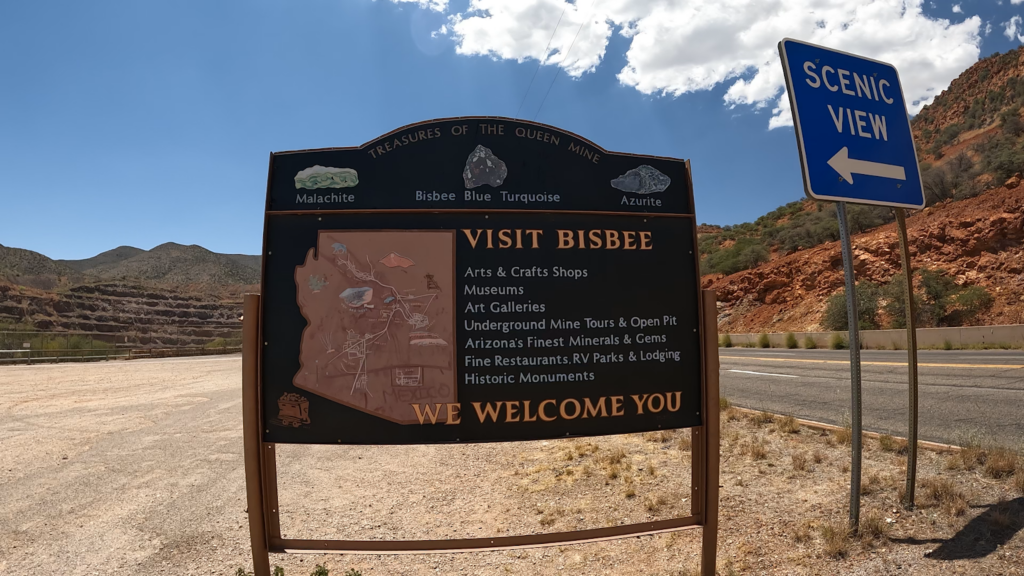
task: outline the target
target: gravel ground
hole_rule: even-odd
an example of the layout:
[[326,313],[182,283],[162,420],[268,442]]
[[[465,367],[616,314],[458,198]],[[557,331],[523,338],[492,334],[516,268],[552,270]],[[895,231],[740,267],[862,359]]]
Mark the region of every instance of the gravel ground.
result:
[[[238,567],[251,568],[245,507],[241,433],[240,357],[0,368],[0,574],[233,574]],[[577,440],[460,446],[382,447],[280,446],[278,452],[282,531],[287,538],[448,538],[580,529],[689,514],[689,445],[686,431]],[[896,505],[902,458],[869,443],[865,464],[864,517],[878,517],[885,536],[837,540],[845,552],[832,554],[825,536],[829,525],[841,526],[845,515],[848,448],[808,429],[791,434],[728,411],[723,427],[723,462],[719,569],[721,574],[1024,574],[1024,499],[1014,478],[994,480],[980,472],[947,470],[947,456],[923,452],[919,478],[948,478],[965,499],[962,511],[928,501],[922,488],[919,511],[903,514]],[[599,543],[519,551],[440,555],[364,556],[273,555],[286,574],[304,576],[322,562],[338,575],[353,567],[365,574],[576,574],[671,575],[692,573],[698,562],[699,530]]]

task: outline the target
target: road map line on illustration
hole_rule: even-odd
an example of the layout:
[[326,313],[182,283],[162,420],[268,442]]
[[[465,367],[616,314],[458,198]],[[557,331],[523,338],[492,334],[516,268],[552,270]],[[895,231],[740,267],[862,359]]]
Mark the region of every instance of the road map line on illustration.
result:
[[300,343],[300,369],[292,381],[295,386],[334,401],[395,422],[410,424],[419,422],[409,403],[447,403],[456,401],[454,365],[454,292],[441,290],[445,278],[454,283],[454,234],[450,231],[376,231],[372,232],[320,231],[316,249],[309,250],[305,263],[295,268],[297,302],[308,323]]

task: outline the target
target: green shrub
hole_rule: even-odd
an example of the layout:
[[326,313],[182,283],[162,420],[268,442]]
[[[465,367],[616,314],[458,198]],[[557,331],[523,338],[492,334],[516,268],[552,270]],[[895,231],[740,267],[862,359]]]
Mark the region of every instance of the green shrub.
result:
[[798,343],[797,339],[793,333],[790,332],[785,335],[785,344],[786,348],[791,349],[798,348]]
[[763,333],[758,336],[757,345],[760,348],[771,348],[771,343],[768,334]]
[[945,339],[942,348],[945,350],[953,350],[953,347],[954,348],[952,343],[949,339]]
[[285,574],[284,570],[281,566],[275,565],[272,572],[272,576],[285,576]]
[[833,333],[830,338],[829,343],[829,348],[835,350],[848,349],[848,343],[846,339],[842,334],[838,333]]
[[955,302],[962,321],[969,321],[982,312],[990,308],[994,302],[993,296],[983,287],[975,285],[962,288],[955,298]]
[[733,346],[732,340],[730,334],[722,334],[719,338],[719,347],[730,348]]
[[[856,284],[856,290],[858,305],[859,325],[860,329],[874,329],[878,327],[878,316],[881,294],[880,287],[876,284],[867,281]],[[845,291],[841,290],[827,299],[825,309],[822,316],[821,323],[827,330],[836,331],[845,331],[849,329],[845,296]]]
[[803,344],[805,349],[816,349],[817,345],[814,339],[810,336],[805,336]]
[[325,565],[321,564],[317,564],[315,568],[311,573],[310,576],[329,576],[329,569]]
[[770,255],[768,250],[759,239],[748,237],[742,237],[737,239],[733,245],[728,248],[720,249],[711,253],[702,260],[701,264],[702,274],[718,273],[726,275],[730,275],[756,266],[761,263],[768,261]]

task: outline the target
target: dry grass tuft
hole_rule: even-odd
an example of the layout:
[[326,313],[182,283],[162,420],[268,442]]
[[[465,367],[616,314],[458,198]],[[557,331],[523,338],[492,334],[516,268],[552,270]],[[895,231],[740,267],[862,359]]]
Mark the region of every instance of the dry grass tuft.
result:
[[798,543],[805,543],[810,541],[812,537],[811,530],[814,524],[809,520],[804,520],[795,526],[792,535],[793,540]]
[[629,486],[625,489],[624,493],[624,497],[628,499],[632,499],[636,496],[636,492],[634,487],[633,486]]
[[889,529],[889,525],[881,513],[875,510],[870,510],[861,517],[861,522],[859,530],[859,537],[865,542],[877,540],[883,540],[888,537]]
[[767,446],[762,438],[758,437],[746,443],[741,446],[741,452],[749,456],[754,460],[767,460],[768,452]]
[[852,438],[852,432],[851,428],[847,426],[832,431],[831,438],[835,443],[847,446],[851,444]]
[[1017,490],[1020,494],[1024,495],[1024,460],[1018,461],[1018,465],[1014,477],[1014,485]]
[[551,526],[557,522],[557,520],[565,514],[564,510],[560,508],[555,508],[544,511],[538,510],[541,515],[538,522],[543,526],[547,527]]
[[984,464],[986,459],[986,452],[979,443],[972,442],[963,444],[960,450],[952,454],[947,461],[946,468],[952,470],[961,470],[970,471],[975,469]]
[[990,509],[991,513],[988,520],[990,527],[996,531],[1001,531],[1009,529],[1015,529],[1018,523],[1018,519],[1009,508],[1009,506],[1006,501],[1002,500]]
[[644,498],[644,505],[646,509],[651,512],[655,512],[661,507],[668,503],[668,499],[662,495],[649,495]]
[[724,397],[720,397],[719,403],[720,411],[725,411],[731,408],[731,404],[729,400]]
[[761,411],[751,416],[751,421],[755,424],[759,426],[765,425],[773,423],[775,419],[775,415],[769,412],[765,411]]
[[672,432],[665,430],[648,432],[642,434],[644,440],[655,443],[666,443],[672,441],[673,437]]
[[881,450],[885,452],[893,453],[903,455],[907,453],[908,449],[908,445],[906,439],[898,439],[888,434],[881,434],[878,439]]
[[676,445],[679,450],[683,451],[687,451],[691,450],[692,446],[692,441],[690,431],[686,429],[679,437]]
[[816,449],[812,454],[812,459],[815,464],[821,464],[825,460],[825,456],[821,451]]
[[860,486],[860,491],[861,495],[869,495],[878,492],[882,485],[882,478],[876,473],[873,472],[866,475],[863,479]]
[[832,521],[821,526],[821,535],[823,540],[824,552],[826,556],[835,559],[845,558],[849,552],[849,538],[850,532],[845,522],[839,521]]
[[724,416],[726,422],[733,422],[741,420],[742,417],[740,411],[735,408],[731,407],[725,411]]
[[1020,460],[1019,456],[1015,451],[1005,448],[995,448],[987,452],[985,459],[984,468],[985,474],[992,478],[997,479],[1007,478],[1014,474]]
[[794,452],[791,456],[792,466],[795,471],[806,471],[808,467],[808,459],[806,454],[802,452]]
[[800,425],[793,416],[788,415],[776,420],[776,426],[778,431],[785,434],[791,434],[798,433],[800,429]]
[[602,462],[610,466],[617,466],[623,463],[627,456],[626,452],[623,448],[619,448],[604,455]]
[[967,510],[967,497],[949,478],[933,477],[921,480],[922,494],[924,502],[939,506],[947,515],[954,517],[962,516]]
[[578,444],[573,447],[577,457],[581,457],[592,454],[598,452],[599,448],[597,444],[590,442],[583,442],[585,443]]
[[618,466],[613,464],[606,467],[605,471],[606,479],[613,480],[619,477],[621,472]]

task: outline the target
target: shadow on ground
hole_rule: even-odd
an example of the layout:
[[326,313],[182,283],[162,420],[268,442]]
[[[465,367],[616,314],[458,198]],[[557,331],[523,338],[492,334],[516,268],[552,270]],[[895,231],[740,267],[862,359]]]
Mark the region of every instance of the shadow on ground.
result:
[[894,542],[915,545],[931,543],[939,543],[938,547],[924,556],[936,560],[978,559],[990,555],[1016,535],[1024,526],[1024,496],[1013,500],[989,505],[986,510],[971,520],[958,532],[948,540],[907,538],[891,540]]

